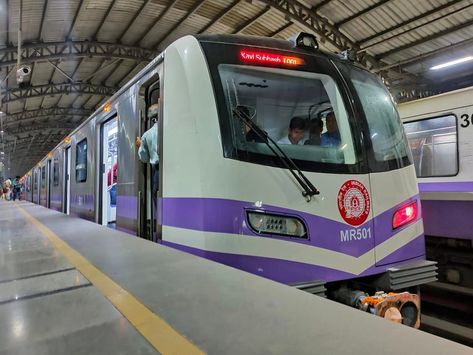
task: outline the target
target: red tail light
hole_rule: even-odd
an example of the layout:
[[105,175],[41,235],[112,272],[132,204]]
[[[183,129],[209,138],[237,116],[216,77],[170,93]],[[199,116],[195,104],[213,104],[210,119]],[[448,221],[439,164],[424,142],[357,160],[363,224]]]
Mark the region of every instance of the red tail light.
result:
[[394,229],[398,228],[415,220],[417,217],[418,212],[417,201],[415,201],[398,209],[394,214],[392,224],[393,229]]

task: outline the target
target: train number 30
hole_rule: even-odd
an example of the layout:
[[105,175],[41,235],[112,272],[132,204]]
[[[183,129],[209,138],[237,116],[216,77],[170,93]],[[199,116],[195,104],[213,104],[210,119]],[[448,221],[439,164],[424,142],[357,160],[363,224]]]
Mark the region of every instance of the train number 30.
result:
[[471,117],[467,114],[462,114],[460,117],[462,121],[460,125],[461,127],[465,128],[470,126],[471,124],[473,127],[473,115],[472,113]]

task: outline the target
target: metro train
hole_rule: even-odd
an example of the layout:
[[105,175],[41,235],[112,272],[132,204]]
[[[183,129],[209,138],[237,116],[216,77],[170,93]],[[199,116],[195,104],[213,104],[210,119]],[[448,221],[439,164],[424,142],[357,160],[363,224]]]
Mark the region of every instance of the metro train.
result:
[[473,87],[471,87],[397,105],[401,116],[412,152],[417,175],[419,179],[419,186],[425,225],[427,256],[439,262],[439,280],[473,288],[473,128]]
[[[191,253],[315,293],[329,293],[341,287],[380,290],[416,289],[418,285],[435,280],[435,264],[425,259],[423,228],[415,170],[402,124],[390,95],[378,77],[341,56],[319,50],[315,36],[301,33],[291,41],[249,36],[213,35],[186,36],[176,40],[55,148],[26,175],[28,199],[41,205],[119,229]],[[139,162],[135,141],[151,124],[147,116],[147,108],[156,101],[161,105],[158,123],[159,151],[159,186],[157,207],[152,207],[150,166]],[[321,137],[328,133],[328,114],[335,116],[335,144],[310,143],[307,129],[296,145],[276,142],[292,133],[291,122],[294,117],[322,126]],[[117,162],[116,180],[111,168]],[[255,139],[247,139],[250,131]]]

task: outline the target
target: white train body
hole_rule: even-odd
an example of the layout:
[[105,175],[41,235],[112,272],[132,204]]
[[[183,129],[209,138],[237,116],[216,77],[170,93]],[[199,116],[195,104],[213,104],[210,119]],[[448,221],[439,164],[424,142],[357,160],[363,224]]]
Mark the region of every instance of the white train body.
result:
[[[48,166],[47,160],[58,159],[58,185],[52,184],[43,204],[106,225],[104,194],[107,172],[101,163],[103,125],[111,119],[118,121],[118,169],[116,191],[116,227],[136,235],[145,236],[150,220],[149,178],[144,178],[147,167],[138,161],[134,139],[144,133],[147,109],[158,91],[161,111],[158,123],[160,160],[157,217],[157,235],[163,244],[183,250],[288,284],[324,283],[385,274],[404,265],[415,265],[415,270],[407,266],[411,279],[402,286],[414,286],[432,279],[431,265],[425,261],[423,230],[415,172],[399,118],[388,93],[376,76],[343,60],[314,49],[297,48],[289,42],[270,39],[236,36],[187,36],[176,41],[126,85],[38,165]],[[304,188],[285,165],[286,159],[274,154],[264,141],[247,141],[245,126],[235,114],[236,106],[245,106],[254,122],[276,141],[287,136],[289,122],[293,116],[325,122],[327,111],[334,111],[337,121],[340,141],[336,146],[308,145],[279,145],[320,193],[308,199],[303,196]],[[30,183],[28,199],[43,202],[42,194]],[[400,288],[388,283],[385,290]],[[72,168],[67,172],[67,155]],[[77,147],[86,138],[86,146]],[[306,131],[303,141],[309,138]]]

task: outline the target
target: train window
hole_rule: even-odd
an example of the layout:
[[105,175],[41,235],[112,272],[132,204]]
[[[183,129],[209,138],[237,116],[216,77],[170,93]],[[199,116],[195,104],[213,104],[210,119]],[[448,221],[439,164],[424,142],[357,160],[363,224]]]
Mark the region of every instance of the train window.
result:
[[79,183],[85,182],[87,179],[87,140],[85,137],[83,140],[76,144],[76,182]]
[[456,117],[453,115],[444,116],[424,119],[425,120],[404,123],[404,126],[413,156],[417,177],[455,176],[458,172],[457,141],[457,128]]
[[53,164],[53,185],[55,186],[59,186],[59,164],[58,159],[54,159]]
[[357,93],[364,111],[368,125],[370,137],[372,144],[375,160],[379,162],[384,162],[392,160],[402,161],[406,157],[410,157],[407,146],[408,145],[402,124],[390,94],[379,78],[375,75],[371,74],[364,70],[353,67],[349,67],[348,74]]
[[33,174],[34,186],[34,190],[37,191],[38,189],[38,175],[37,171],[34,171]]
[[272,152],[265,142],[265,137],[260,135],[241,120],[242,113],[248,117],[272,139],[276,142],[290,158],[305,162],[341,164],[355,164],[357,160],[347,112],[337,85],[332,77],[325,74],[280,69],[221,64],[218,69],[226,100],[226,104],[231,122],[233,141],[238,151],[253,154],[271,156]]
[[41,188],[46,188],[46,168],[44,165],[41,169]]

